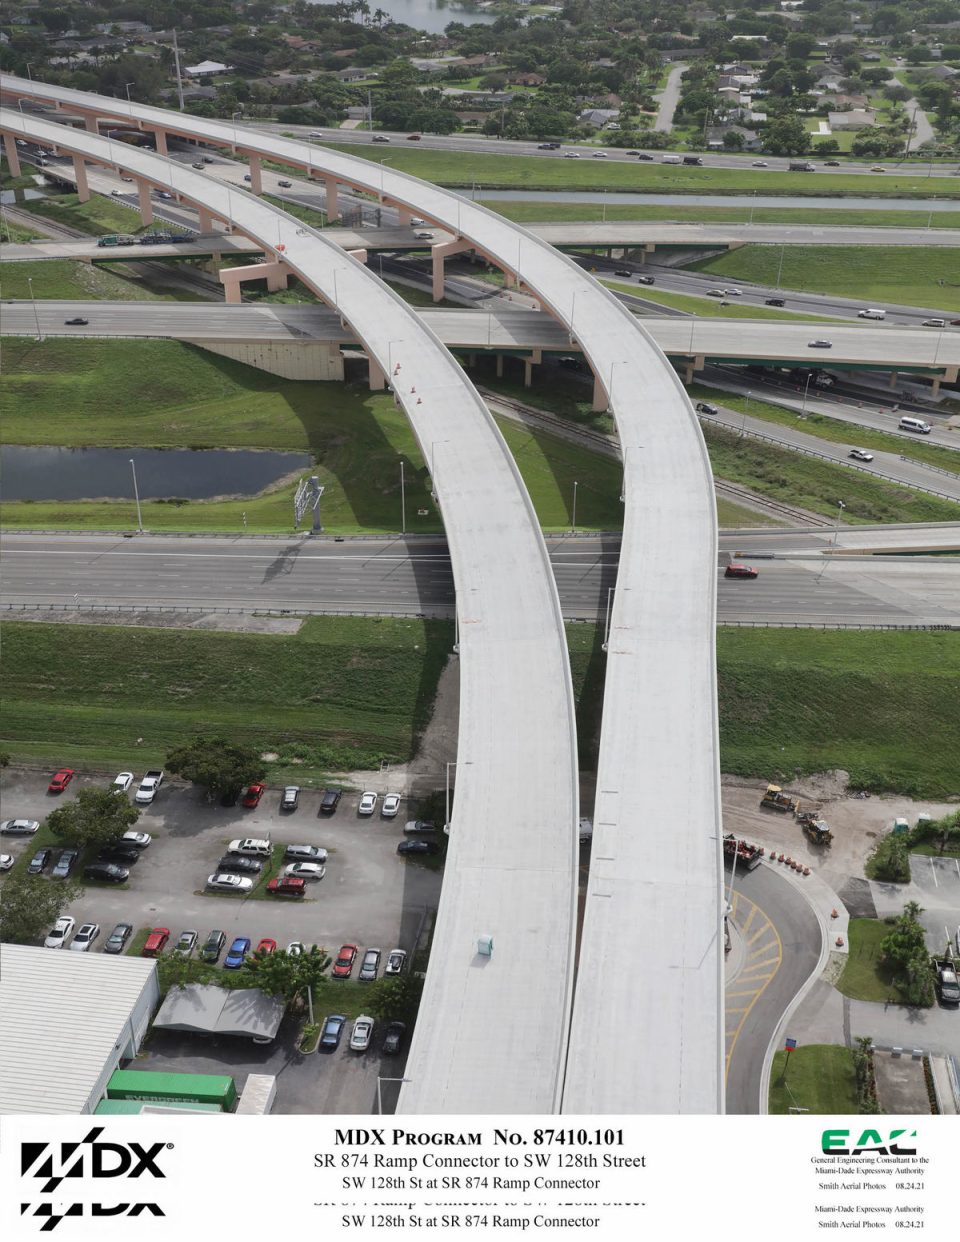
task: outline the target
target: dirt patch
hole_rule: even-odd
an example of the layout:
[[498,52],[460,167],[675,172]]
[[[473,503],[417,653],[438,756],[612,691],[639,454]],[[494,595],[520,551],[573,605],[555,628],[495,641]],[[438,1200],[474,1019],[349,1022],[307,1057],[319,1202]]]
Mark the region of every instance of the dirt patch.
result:
[[851,879],[862,880],[865,863],[878,838],[891,830],[895,818],[904,816],[912,826],[921,813],[938,818],[957,808],[947,803],[918,802],[898,795],[862,798],[847,791],[846,773],[838,770],[801,778],[786,789],[804,804],[816,806],[833,831],[834,839],[830,846],[816,846],[805,837],[792,814],[761,809],[759,803],[766,786],[764,782],[735,777],[722,776],[723,829],[783,853],[810,867],[840,894],[849,891],[856,905],[863,903],[859,887],[847,889]]

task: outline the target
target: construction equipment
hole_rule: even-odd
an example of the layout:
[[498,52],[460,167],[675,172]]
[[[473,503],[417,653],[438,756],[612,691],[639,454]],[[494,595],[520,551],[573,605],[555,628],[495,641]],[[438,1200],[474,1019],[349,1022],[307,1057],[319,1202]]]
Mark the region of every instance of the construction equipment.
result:
[[759,804],[763,808],[773,809],[782,812],[794,812],[799,806],[798,801],[785,793],[779,785],[769,784]]
[[739,839],[733,834],[726,834],[723,840],[723,847],[725,857],[736,861],[736,865],[744,867],[748,871],[755,869],[761,863],[764,851],[762,847],[751,844],[744,840]]
[[810,817],[804,817],[801,822],[801,826],[804,833],[813,844],[828,846],[832,843],[833,834],[827,821]]

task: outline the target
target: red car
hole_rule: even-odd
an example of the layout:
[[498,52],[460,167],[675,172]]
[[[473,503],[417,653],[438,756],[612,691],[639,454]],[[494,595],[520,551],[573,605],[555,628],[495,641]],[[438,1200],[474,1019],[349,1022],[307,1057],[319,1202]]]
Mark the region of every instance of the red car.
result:
[[732,563],[725,566],[725,578],[747,578],[752,579],[758,577],[758,570],[751,566],[740,563]]
[[276,952],[277,944],[276,940],[269,938],[263,938],[258,943],[255,952],[267,954]]
[[344,944],[341,948],[332,970],[332,977],[337,978],[349,978],[358,952],[358,946],[354,944]]
[[287,895],[301,897],[305,895],[306,884],[304,880],[296,877],[285,877],[269,880],[267,887],[267,893],[274,895]]
[[62,793],[70,782],[75,774],[75,770],[67,768],[59,770],[53,777],[50,782],[48,788],[48,793]]
[[249,786],[242,800],[242,806],[249,808],[254,808],[258,805],[266,788],[265,784],[261,783],[254,783]]
[[151,957],[156,957],[160,955],[165,947],[170,936],[170,932],[168,928],[157,927],[151,932],[146,941],[142,950],[142,956]]

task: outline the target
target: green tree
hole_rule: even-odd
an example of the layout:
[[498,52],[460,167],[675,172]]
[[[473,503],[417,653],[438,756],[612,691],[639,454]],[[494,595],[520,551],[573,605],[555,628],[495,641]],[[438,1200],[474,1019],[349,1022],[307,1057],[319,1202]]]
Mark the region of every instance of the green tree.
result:
[[278,950],[272,953],[257,953],[247,960],[246,969],[254,986],[258,987],[269,995],[282,997],[289,1001],[302,992],[306,997],[310,1013],[310,1021],[313,1022],[313,1001],[315,990],[325,985],[327,981],[324,973],[331,960],[326,950],[313,944],[305,954],[291,954],[284,950]]
[[923,911],[917,902],[911,901],[906,904],[902,913],[896,920],[892,930],[881,942],[880,947],[882,957],[896,967],[904,968],[921,951],[926,959],[925,936],[924,929],[918,918]]
[[167,768],[194,784],[206,789],[211,796],[236,796],[244,785],[260,780],[265,775],[265,764],[257,750],[219,737],[210,739],[200,736],[169,753],[166,760]]
[[37,875],[17,874],[6,877],[3,889],[3,899],[0,903],[0,941],[22,944],[35,943],[42,939],[63,910],[83,894],[84,888],[76,881],[52,881]]
[[725,150],[732,151],[742,151],[744,147],[744,138],[743,134],[736,130],[728,130],[723,135],[723,145]]
[[371,985],[365,1007],[369,1013],[382,1021],[401,1020],[410,1025],[415,1022],[422,994],[423,980],[408,972],[398,976],[384,976]]
[[785,156],[805,154],[809,148],[810,138],[801,119],[794,115],[785,115],[769,123],[765,128],[763,136],[765,150],[775,155]]
[[839,144],[837,140],[831,138],[814,143],[814,152],[818,154],[835,154],[839,152]]
[[101,847],[116,839],[138,822],[141,812],[122,795],[110,789],[84,788],[79,790],[75,799],[58,807],[48,816],[47,825],[57,836],[69,844],[78,848]]

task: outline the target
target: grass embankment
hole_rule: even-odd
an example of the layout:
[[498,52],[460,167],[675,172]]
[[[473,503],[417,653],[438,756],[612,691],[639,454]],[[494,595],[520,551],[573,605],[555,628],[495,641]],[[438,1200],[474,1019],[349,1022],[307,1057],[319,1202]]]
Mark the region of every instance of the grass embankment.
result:
[[699,317],[708,317],[751,320],[766,319],[781,320],[836,321],[835,317],[802,314],[764,306],[743,305],[735,302],[723,305],[716,299],[680,294],[625,282],[601,279],[601,283],[616,291],[627,293],[664,306],[686,311]]
[[856,1115],[860,1113],[852,1051],[847,1047],[830,1045],[800,1046],[788,1055],[784,1049],[775,1054],[771,1070],[768,1108],[769,1114],[782,1115],[789,1113],[792,1108],[799,1108],[816,1115]]
[[896,972],[881,962],[880,942],[892,931],[892,923],[870,918],[850,919],[848,934],[848,957],[842,974],[836,986],[842,994],[853,999],[886,1003],[901,1003],[901,998],[895,985]]
[[9,243],[13,244],[33,241],[40,239],[40,234],[15,222],[11,222],[5,211],[0,207],[0,243]]
[[890,452],[956,472],[960,472],[960,454],[954,449],[930,443],[922,439],[906,437],[862,427],[825,415],[807,412],[802,418],[793,410],[740,394],[720,392],[714,387],[692,384],[687,389],[692,399],[719,403],[731,410],[775,424],[796,429],[830,442],[857,446],[878,451]]
[[[22,210],[38,217],[93,235],[120,233],[136,235],[148,230],[148,226],[143,225],[139,210],[99,194],[92,194],[88,201],[82,203],[76,193],[54,194],[42,199],[34,199],[19,205]],[[155,228],[161,229],[168,227],[158,220]]]
[[[158,300],[196,300],[199,295],[191,295],[189,291],[149,284],[132,274],[124,274],[102,265],[68,260],[9,262],[0,264],[0,292],[5,300],[27,300],[32,296],[41,300],[128,300],[135,301]],[[137,258],[146,259],[148,254],[140,254]]]
[[295,770],[300,784],[323,778],[324,772],[407,761],[430,714],[438,676],[448,657],[452,640],[452,623],[410,619],[350,618],[309,618],[296,636],[208,633],[198,631],[14,622],[6,623],[3,675],[7,740],[2,744],[16,759],[64,762],[79,769],[105,768],[136,752],[142,766],[164,761],[167,751],[200,733],[224,735],[280,756],[270,772]]
[[640,220],[697,223],[745,223],[795,225],[908,228],[960,228],[960,212],[931,212],[920,207],[912,211],[894,210],[812,206],[807,208],[729,207],[694,207],[668,205],[621,204],[613,197],[608,203],[516,202],[497,200],[485,200],[482,205],[518,223],[529,224],[570,221],[575,222],[627,221]]
[[836,517],[838,497],[845,503],[844,521],[851,524],[944,521],[960,521],[960,505],[855,471],[840,464],[834,464],[755,440],[704,422],[702,426],[715,476],[748,487],[756,493],[799,506],[820,514]]
[[872,302],[914,305],[954,311],[960,310],[960,284],[950,252],[939,248],[883,246],[857,247],[755,245],[750,244],[716,257],[695,261],[690,267],[727,279],[749,281],[764,285],[779,284],[782,288],[805,292],[827,293]]
[[717,631],[722,771],[738,775],[788,781],[795,776],[838,768],[849,771],[853,787],[940,800],[960,795],[960,774],[955,757],[960,753],[960,716],[956,711],[956,687],[960,678],[960,641],[955,634],[930,632],[902,633],[721,628]]
[[[389,167],[444,186],[467,187],[477,184],[477,197],[482,199],[482,189],[561,189],[595,191],[607,190],[704,194],[730,194],[755,191],[771,195],[833,195],[929,197],[930,185],[919,168],[916,173],[871,175],[817,172],[816,176],[766,170],[685,167],[658,163],[633,163],[593,160],[587,153],[579,160],[448,151],[410,150],[394,145],[389,153]],[[383,158],[381,151],[353,144],[322,143],[327,147],[376,164]],[[937,197],[960,197],[960,178],[937,178]]]

